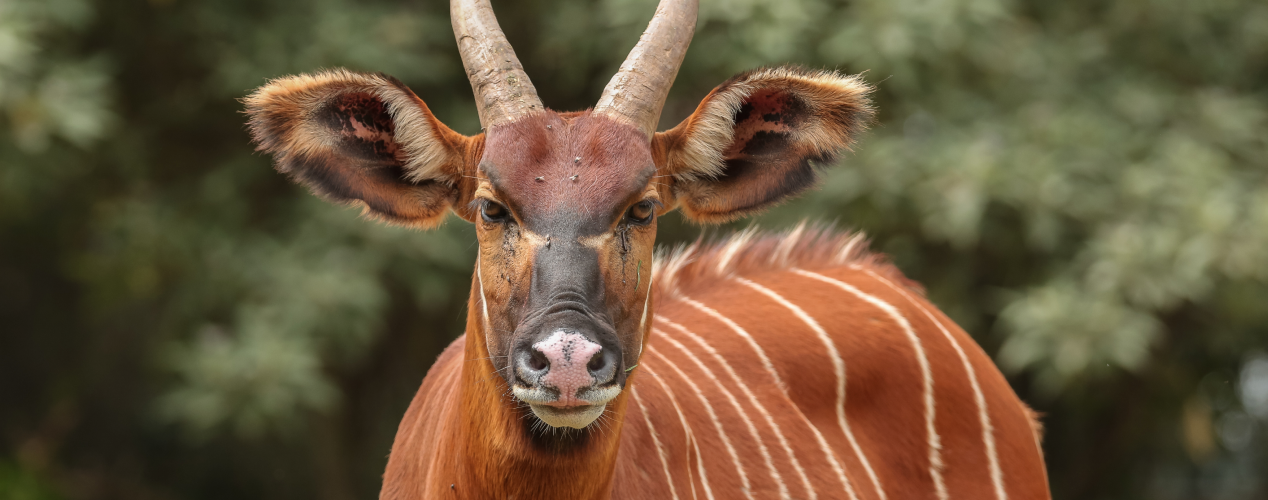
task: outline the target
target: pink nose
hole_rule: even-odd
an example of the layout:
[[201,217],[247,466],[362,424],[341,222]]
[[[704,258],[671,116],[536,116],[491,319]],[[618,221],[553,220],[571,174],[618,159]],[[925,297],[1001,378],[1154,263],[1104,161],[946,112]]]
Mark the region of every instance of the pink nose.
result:
[[572,406],[588,404],[576,397],[577,390],[595,383],[588,366],[591,359],[602,350],[602,347],[579,334],[560,330],[555,332],[546,339],[536,343],[532,347],[545,356],[549,363],[549,372],[539,380],[543,385],[554,387],[561,393],[555,406]]

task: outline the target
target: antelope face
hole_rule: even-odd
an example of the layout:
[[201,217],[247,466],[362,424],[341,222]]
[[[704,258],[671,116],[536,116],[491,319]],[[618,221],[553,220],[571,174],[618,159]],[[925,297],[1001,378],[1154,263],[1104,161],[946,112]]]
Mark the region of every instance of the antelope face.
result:
[[489,132],[472,203],[480,246],[478,278],[489,351],[510,385],[514,396],[527,404],[542,421],[555,427],[585,427],[601,414],[605,405],[623,389],[627,368],[636,364],[642,347],[657,211],[665,204],[655,182],[656,169],[646,136],[635,128],[600,115],[563,115],[547,112]]
[[663,0],[651,25],[591,111],[561,114],[545,109],[497,24],[487,0],[451,0],[454,29],[486,133],[468,137],[447,128],[408,87],[388,76],[336,70],[273,80],[245,100],[257,149],[275,155],[277,169],[329,200],[362,207],[365,215],[391,223],[426,228],[439,224],[450,210],[476,225],[480,250],[473,286],[467,345],[480,349],[468,363],[485,363],[542,422],[554,427],[585,427],[593,422],[625,387],[627,371],[638,363],[649,329],[652,252],[658,216],[677,207],[696,222],[726,221],[767,207],[807,189],[872,116],[866,95],[871,88],[855,77],[784,67],[742,73],[714,89],[691,115],[671,131],[655,132],[663,103],[695,29],[696,0]]

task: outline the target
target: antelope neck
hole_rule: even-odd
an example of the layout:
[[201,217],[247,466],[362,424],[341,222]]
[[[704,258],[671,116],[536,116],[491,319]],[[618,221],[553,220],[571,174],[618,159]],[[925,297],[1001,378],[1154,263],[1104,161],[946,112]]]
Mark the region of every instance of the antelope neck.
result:
[[552,429],[537,420],[526,406],[516,402],[491,360],[485,337],[482,300],[477,276],[473,281],[468,307],[464,357],[457,389],[449,393],[457,399],[456,412],[449,412],[450,422],[438,427],[455,433],[443,438],[450,442],[434,451],[439,457],[433,463],[443,468],[455,467],[450,472],[436,477],[454,477],[451,483],[459,497],[516,498],[606,498],[610,496],[626,402],[627,390],[608,404],[607,415],[587,429]]

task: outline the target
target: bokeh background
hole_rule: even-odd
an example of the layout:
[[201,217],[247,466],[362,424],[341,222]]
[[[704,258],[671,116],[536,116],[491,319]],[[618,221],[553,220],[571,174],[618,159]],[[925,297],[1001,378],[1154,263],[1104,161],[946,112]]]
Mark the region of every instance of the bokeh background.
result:
[[[354,210],[326,205],[285,180],[249,144],[238,99],[271,77],[337,66],[393,74],[409,84],[447,124],[469,134],[480,128],[442,0],[1,0],[0,5],[0,499],[374,499],[397,423],[432,360],[461,330],[474,256],[473,231],[455,217],[436,232],[413,232],[360,220]],[[762,227],[781,228],[810,217],[865,231],[997,360],[1020,395],[1044,415],[1052,490],[1058,499],[1268,499],[1268,4],[1259,0],[702,0],[700,27],[664,114],[665,127],[685,117],[711,88],[737,71],[783,62],[862,73],[878,87],[879,121],[813,194],[758,218]],[[591,106],[653,13],[655,0],[501,0],[494,3],[503,25],[548,107],[575,110]],[[670,244],[735,228],[701,229],[670,215],[662,221],[661,241]]]

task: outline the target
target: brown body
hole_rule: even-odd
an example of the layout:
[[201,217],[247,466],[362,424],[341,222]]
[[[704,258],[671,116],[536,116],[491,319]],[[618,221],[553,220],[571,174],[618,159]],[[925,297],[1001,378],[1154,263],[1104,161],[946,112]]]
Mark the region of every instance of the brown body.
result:
[[[937,310],[893,268],[864,253],[856,238],[801,233],[782,238],[741,238],[657,263],[655,317],[647,345],[615,413],[624,414],[591,430],[587,447],[546,460],[516,422],[527,417],[508,396],[487,357],[478,320],[438,358],[402,421],[388,466],[382,498],[679,498],[1040,499],[1049,497],[1035,420],[987,356],[967,334]],[[838,414],[836,358],[845,369],[844,429]],[[479,311],[479,296],[472,296],[471,311]]]
[[696,0],[662,0],[651,24],[591,111],[560,113],[545,108],[498,25],[488,0],[451,0],[452,23],[485,132],[467,137],[447,128],[407,86],[389,76],[336,70],[273,80],[244,100],[258,149],[274,155],[279,170],[331,201],[359,206],[370,218],[424,229],[440,223],[451,211],[475,225],[479,243],[465,334],[439,357],[401,424],[380,495],[389,500],[450,498],[533,499],[646,498],[1044,499],[1048,494],[1036,423],[981,350],[893,269],[863,251],[860,237],[797,229],[788,235],[761,237],[746,232],[712,248],[694,248],[653,260],[657,219],[675,208],[699,224],[732,220],[779,203],[811,187],[871,120],[870,86],[857,76],[780,66],[742,73],[716,87],[679,126],[657,133],[657,119],[696,24]]

